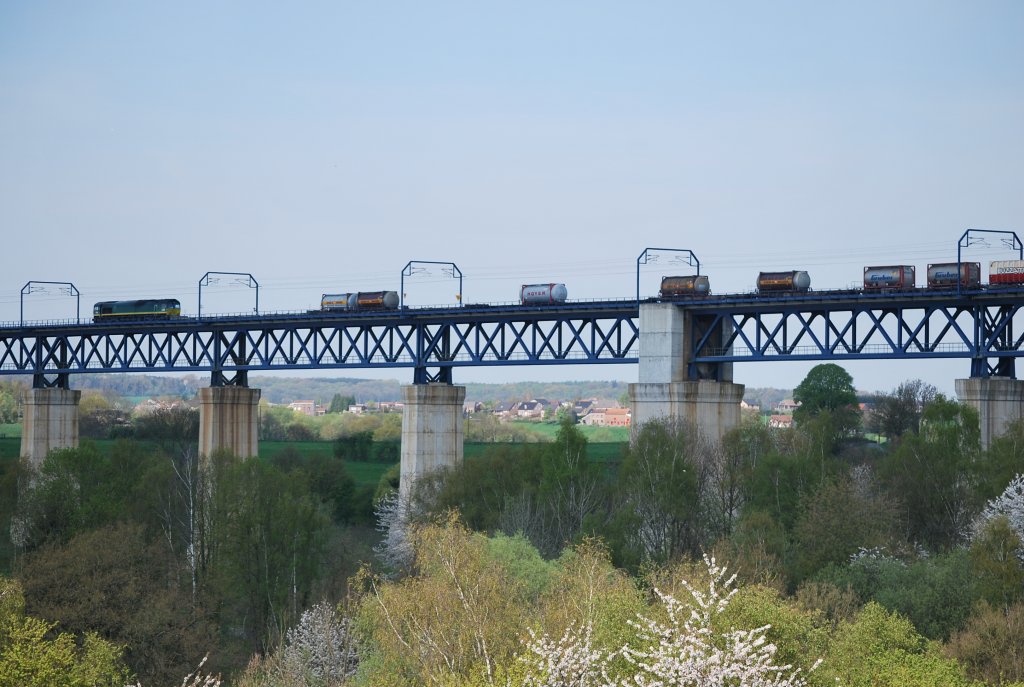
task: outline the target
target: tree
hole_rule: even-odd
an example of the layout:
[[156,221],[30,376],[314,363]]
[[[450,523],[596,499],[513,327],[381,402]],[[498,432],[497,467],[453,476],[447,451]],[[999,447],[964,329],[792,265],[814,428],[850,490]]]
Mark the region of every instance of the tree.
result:
[[1019,600],[1024,592],[1024,569],[1018,557],[1021,553],[1021,538],[1010,524],[1009,519],[1005,516],[998,516],[989,520],[975,537],[970,549],[972,568],[976,576],[980,594],[990,604],[994,607],[1006,609],[1013,603]]
[[454,678],[476,676],[481,684],[494,684],[498,667],[511,664],[519,644],[518,636],[529,611],[525,586],[490,555],[485,537],[468,531],[453,514],[436,524],[412,528],[410,541],[415,558],[414,575],[391,582],[363,575],[367,592],[362,601],[357,622],[367,639],[361,670],[366,684],[394,686],[457,684]]
[[339,413],[347,411],[348,408],[356,403],[355,397],[351,395],[343,395],[340,393],[335,393],[328,408],[327,413]]
[[195,453],[199,438],[200,414],[198,408],[174,407],[157,409],[135,419],[135,436],[139,439],[153,441],[170,455],[184,455]]
[[962,669],[955,660],[944,657],[938,645],[928,641],[918,633],[911,622],[875,603],[868,603],[852,623],[841,626],[822,668],[826,677],[834,677],[836,682],[853,687],[931,687],[938,684],[947,687],[967,687],[969,683]]
[[643,558],[664,562],[683,554],[696,555],[711,542],[713,534],[707,507],[710,500],[711,463],[708,446],[702,440],[696,428],[664,422],[648,422],[641,427],[634,442],[628,448],[620,472],[616,492],[621,496],[615,507],[621,517],[627,517],[633,525],[625,530],[633,532],[631,545],[638,549]]
[[970,677],[990,685],[1020,684],[1024,679],[1024,604],[1018,603],[1006,609],[993,607],[981,602],[964,628],[953,635],[946,646],[947,652],[965,665]]
[[24,614],[24,600],[20,586],[16,581],[0,578],[0,687],[79,687],[86,685],[93,687],[123,687],[130,676],[121,659],[122,649],[92,633],[86,633],[78,643],[73,635],[53,632],[56,625]]
[[794,400],[801,404],[794,412],[794,419],[798,424],[824,410],[830,411],[835,415],[840,428],[847,430],[855,428],[859,421],[859,410],[852,378],[846,370],[835,364],[828,363],[817,365],[811,369],[804,379],[794,390]]
[[897,529],[897,507],[891,500],[877,493],[870,475],[864,467],[854,472],[854,479],[840,479],[832,483],[825,483],[807,501],[794,529],[797,546],[797,581],[810,576],[830,563],[843,563],[860,548],[869,549],[890,544],[894,540]]
[[525,684],[534,687],[561,685],[592,687],[671,685],[698,687],[705,685],[759,685],[763,687],[796,687],[808,684],[800,670],[776,660],[778,648],[766,638],[770,626],[762,625],[750,630],[737,629],[719,630],[716,624],[738,591],[734,588],[735,576],[726,577],[726,569],[705,556],[708,581],[706,589],[683,582],[689,597],[682,601],[655,588],[661,607],[656,619],[641,615],[629,622],[636,634],[616,652],[624,660],[616,663],[612,654],[592,645],[592,627],[585,623],[566,631],[560,640],[552,640],[548,635],[538,636],[532,631],[525,659],[531,671]]
[[[989,501],[973,524],[973,532],[975,540],[980,535],[990,522],[999,518],[1005,518],[1006,526],[1012,529],[1018,540],[1024,541],[1024,474],[1018,474],[1014,478],[999,496]],[[1024,550],[1018,548],[1015,552],[1020,561],[1024,565]]]
[[542,552],[553,554],[584,532],[586,518],[595,511],[601,502],[601,478],[596,465],[587,461],[586,454],[587,441],[578,427],[567,421],[563,421],[553,443],[545,447],[541,454],[540,481],[536,490],[547,526],[548,538],[546,542],[534,542]]
[[213,493],[206,518],[210,528],[206,534],[208,563],[212,580],[225,603],[238,620],[239,628],[258,650],[266,651],[301,614],[302,609],[309,605],[314,583],[319,574],[326,520],[310,492],[307,475],[300,470],[285,475],[274,467],[256,460],[240,461],[232,456],[215,454],[212,460]]
[[21,413],[21,399],[24,393],[24,386],[16,382],[4,381],[0,383],[0,424],[14,423],[19,422]]
[[893,441],[908,432],[918,433],[922,414],[924,407],[935,400],[937,393],[936,387],[917,379],[901,383],[891,394],[884,394],[878,397],[871,412],[870,421],[871,429]]
[[26,606],[30,614],[56,621],[58,629],[76,634],[94,632],[125,647],[125,659],[144,684],[165,684],[173,682],[200,660],[216,637],[216,626],[211,617],[191,603],[189,589],[182,585],[174,572],[177,566],[158,542],[148,543],[140,526],[119,524],[100,528],[76,536],[65,546],[49,545],[25,557],[21,571],[25,592]]
[[888,556],[876,550],[861,552],[845,567],[830,566],[816,576],[817,581],[828,582],[839,588],[852,588],[862,602],[873,601],[889,610],[897,612],[911,621],[918,632],[931,639],[945,639],[964,624],[976,599],[975,580],[968,554],[962,550],[939,554],[908,562]]
[[1004,434],[992,440],[984,458],[975,462],[975,491],[979,500],[993,499],[1001,493],[1004,489],[1021,471],[1021,467],[1024,463],[1024,421],[1015,421],[1008,425]]
[[975,458],[979,451],[977,413],[971,408],[946,399],[941,394],[923,410],[920,435],[906,435],[895,450],[884,458],[880,465],[879,476],[892,495],[902,506],[907,529],[905,537],[938,551],[960,543],[969,529],[973,498],[971,486]]
[[84,438],[107,439],[121,431],[126,434],[130,432],[130,414],[114,406],[106,396],[95,392],[84,393],[79,404],[79,436]]
[[44,460],[34,479],[27,479],[18,499],[17,513],[12,526],[12,540],[21,548],[30,550],[48,541],[65,542],[80,532],[139,515],[148,494],[142,480],[154,464],[154,458],[141,452],[137,443],[118,441],[111,451],[103,453],[93,444],[87,443],[80,447],[52,451]]

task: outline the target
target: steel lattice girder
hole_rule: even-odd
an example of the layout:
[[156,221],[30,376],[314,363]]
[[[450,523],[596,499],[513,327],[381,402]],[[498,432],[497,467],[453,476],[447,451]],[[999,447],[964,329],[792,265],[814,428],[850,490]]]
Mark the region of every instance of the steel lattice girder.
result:
[[[909,302],[844,305],[834,302],[810,303],[774,309],[703,308],[695,315],[702,320],[701,335],[693,338],[694,363],[736,362],[775,359],[804,360],[939,358],[1015,358],[1023,355],[1024,335],[1015,334],[1023,329],[1017,325],[1024,316],[1020,302],[963,301],[951,304],[929,302],[914,304]],[[713,345],[713,332],[727,332],[719,345]]]
[[415,368],[531,364],[636,363],[639,337],[635,304],[625,303],[615,312],[605,308],[591,313],[546,311],[515,315],[504,314],[460,320],[455,317],[293,318],[286,322],[269,322],[258,318],[229,322],[150,322],[108,327],[93,325],[0,332],[0,374],[43,374],[101,372],[274,370],[279,369],[407,367]]

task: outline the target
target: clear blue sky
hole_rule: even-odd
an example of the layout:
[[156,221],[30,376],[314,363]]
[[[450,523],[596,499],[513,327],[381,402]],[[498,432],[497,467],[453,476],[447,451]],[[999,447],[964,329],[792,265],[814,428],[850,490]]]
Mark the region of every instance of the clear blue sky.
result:
[[[647,246],[691,248],[700,258],[716,292],[749,290],[759,269],[808,269],[815,287],[839,287],[858,281],[863,265],[936,262],[955,258],[956,240],[966,227],[1024,230],[1024,9],[1022,2],[458,3],[50,2],[0,3],[0,219],[5,254],[0,279],[0,320],[18,319],[18,291],[27,280],[68,280],[80,287],[86,308],[99,299],[176,296],[194,313],[197,280],[207,271],[251,271],[261,283],[261,309],[305,309],[324,292],[397,288],[400,269],[409,259],[455,261],[466,275],[465,300],[511,301],[524,281],[564,281],[572,298],[627,296],[635,291],[635,257]],[[967,362],[937,364],[849,366],[859,388],[888,389],[904,378],[921,376],[949,391]],[[808,365],[738,366],[737,382],[793,387]],[[508,378],[636,377],[634,368],[518,370]],[[429,276],[406,285],[410,304],[451,302],[454,285]],[[220,287],[203,300],[217,310],[250,309],[248,294]],[[35,295],[25,309],[39,318],[67,314],[68,302]],[[643,290],[655,292],[659,267],[643,272]],[[466,371],[462,380],[496,381],[502,374]],[[994,247],[975,258],[1012,257]]]

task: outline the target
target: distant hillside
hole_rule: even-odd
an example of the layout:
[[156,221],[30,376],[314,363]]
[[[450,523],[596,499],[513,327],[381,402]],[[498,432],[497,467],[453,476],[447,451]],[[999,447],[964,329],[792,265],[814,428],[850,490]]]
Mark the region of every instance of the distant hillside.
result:
[[[401,383],[396,380],[371,380],[347,378],[326,378],[249,376],[250,386],[262,389],[262,397],[271,403],[279,404],[301,399],[310,399],[326,404],[337,394],[356,397],[357,402],[378,401],[401,401]],[[551,400],[569,400],[594,398],[616,401],[627,392],[628,383],[617,381],[585,381],[581,382],[521,382],[506,384],[467,383],[466,401],[489,402],[543,398]],[[162,375],[127,374],[92,374],[75,376],[71,386],[84,390],[102,390],[127,398],[142,398],[168,396],[190,399],[196,395],[198,389],[209,384],[207,375],[189,375],[182,377]]]
[[163,375],[119,374],[86,374],[72,376],[71,388],[83,390],[104,390],[123,397],[147,397],[173,396],[191,399],[196,395],[198,388],[209,383],[207,376],[189,375],[182,377]]
[[763,410],[773,408],[781,401],[787,398],[792,398],[793,393],[792,389],[786,389],[747,387],[744,393],[744,399],[749,403],[757,404]]
[[[354,396],[358,402],[375,401],[401,401],[401,383],[394,380],[369,380],[317,378],[263,377],[250,377],[250,385],[263,389],[263,397],[272,403],[282,403],[300,399],[313,399],[328,404],[335,393]],[[510,400],[528,400],[534,398],[544,398],[550,400],[570,400],[592,398],[616,400],[627,391],[627,384],[619,381],[588,381],[584,382],[522,382],[505,384],[466,383],[466,400],[473,402],[494,402]]]

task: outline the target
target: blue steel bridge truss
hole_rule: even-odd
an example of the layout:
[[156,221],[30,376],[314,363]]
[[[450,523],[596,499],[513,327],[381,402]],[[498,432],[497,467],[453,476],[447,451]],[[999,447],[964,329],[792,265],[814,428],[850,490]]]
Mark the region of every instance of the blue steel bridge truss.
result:
[[245,384],[248,371],[343,368],[414,368],[414,382],[451,382],[452,368],[461,366],[628,363],[637,361],[637,307],[635,301],[613,301],[550,307],[505,307],[475,306],[430,310],[406,310],[364,313],[329,313],[141,321],[0,330],[0,374],[34,374],[34,386],[67,386],[69,374],[97,372],[210,371],[213,385]]
[[1024,291],[1017,289],[962,293],[919,290],[907,293],[833,293],[773,298],[769,301],[746,297],[693,305],[692,314],[690,377],[699,378],[702,370],[713,370],[722,363],[776,360],[824,360],[970,358],[972,377],[1015,377],[1015,359],[1024,354]]
[[[16,327],[0,330],[0,375],[32,374],[35,386],[67,386],[70,374],[97,372],[195,371],[211,373],[213,385],[246,384],[248,371],[303,369],[414,368],[414,383],[452,382],[452,369],[463,366],[636,363],[640,356],[639,307],[635,300],[619,300],[546,306],[474,306],[434,309],[404,309],[386,312],[281,314]],[[1024,289],[964,293],[919,291],[899,295],[831,292],[767,297],[750,294],[696,298],[680,303],[690,319],[689,378],[721,378],[724,363],[777,360],[812,360],[969,358],[971,376],[1015,376],[1014,360],[1024,354]]]

